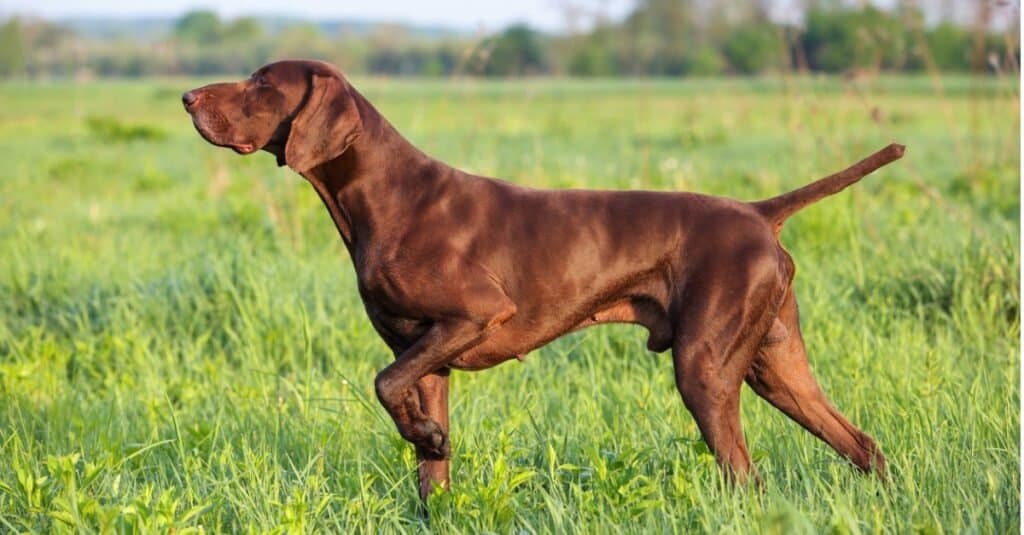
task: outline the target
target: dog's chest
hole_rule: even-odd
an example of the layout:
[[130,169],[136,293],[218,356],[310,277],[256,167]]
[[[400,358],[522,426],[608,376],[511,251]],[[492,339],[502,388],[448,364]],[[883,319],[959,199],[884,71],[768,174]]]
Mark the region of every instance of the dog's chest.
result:
[[397,313],[373,292],[367,292],[360,283],[360,289],[367,314],[374,328],[386,343],[395,351],[403,351],[410,346],[430,328],[430,322],[421,318],[415,318]]

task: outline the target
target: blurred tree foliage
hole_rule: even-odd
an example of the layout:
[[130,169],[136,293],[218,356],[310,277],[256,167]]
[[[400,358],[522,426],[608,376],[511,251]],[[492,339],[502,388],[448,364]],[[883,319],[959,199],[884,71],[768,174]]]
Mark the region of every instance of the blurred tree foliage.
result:
[[224,34],[221,23],[216,13],[204,9],[187,13],[176,23],[174,31],[176,37],[185,42],[191,42],[201,45],[211,45],[220,42]]
[[766,23],[753,23],[739,26],[732,30],[722,42],[721,50],[731,68],[737,72],[747,74],[783,68],[788,59],[786,43],[781,37],[782,31],[779,27]]
[[20,20],[16,18],[11,18],[0,27],[0,76],[8,76],[20,73],[23,69],[26,60],[25,37],[23,34]]
[[811,69],[829,72],[837,72],[853,68],[880,68],[897,69],[903,65],[907,54],[907,42],[910,37],[897,17],[873,7],[869,6],[859,10],[844,10],[813,8],[808,11],[806,25],[800,44]]
[[291,21],[282,25],[250,17],[224,21],[213,11],[195,10],[179,18],[166,36],[146,41],[121,37],[96,38],[77,35],[48,21],[11,18],[0,26],[0,77],[91,75],[115,76],[243,74],[270,60],[285,57],[312,57],[330,61],[349,71],[383,75],[447,75],[522,76],[550,74],[580,76],[662,76],[748,74],[797,69],[835,73],[865,70],[914,72],[933,68],[943,71],[986,71],[994,56],[1000,67],[1017,67],[1020,57],[1017,21],[1001,34],[942,22],[928,27],[914,1],[900,0],[892,10],[881,10],[865,2],[856,7],[837,0],[807,0],[800,26],[780,24],[769,17],[766,0],[731,0],[729,10],[696,0],[637,0],[634,10],[619,22],[599,19],[586,31],[565,35],[548,35],[519,23],[486,38],[455,33],[425,38],[397,25],[378,25],[363,33],[328,30],[329,26]]
[[481,47],[482,53],[478,55],[477,63],[471,70],[488,76],[520,76],[542,74],[549,72],[549,67],[546,49],[539,34],[525,25],[517,24],[510,27],[495,37],[485,40]]

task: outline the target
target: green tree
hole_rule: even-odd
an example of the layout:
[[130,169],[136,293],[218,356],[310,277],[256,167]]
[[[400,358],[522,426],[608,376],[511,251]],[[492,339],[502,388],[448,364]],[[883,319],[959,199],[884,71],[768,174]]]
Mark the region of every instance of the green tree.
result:
[[568,73],[574,76],[610,76],[619,74],[616,56],[617,52],[615,48],[615,29],[608,26],[600,26],[587,35],[576,38],[572,46],[566,65]]
[[623,25],[625,63],[629,64],[634,74],[679,75],[686,72],[692,48],[696,46],[697,29],[690,0],[640,0],[635,10],[628,16]]
[[263,35],[264,31],[263,27],[258,20],[252,17],[242,17],[235,20],[224,28],[222,32],[223,39],[228,42],[245,43],[260,39]]
[[548,62],[546,50],[542,44],[540,35],[526,25],[518,24],[508,28],[489,43],[490,51],[483,69],[483,73],[489,76],[518,76],[542,73],[548,71]]
[[869,5],[860,9],[848,9],[831,6],[832,2],[819,3],[808,11],[806,18],[806,30],[800,42],[811,69],[836,72],[855,67],[903,67],[907,54],[907,36],[900,21],[896,17]]
[[716,47],[709,45],[700,45],[689,50],[686,56],[686,71],[687,75],[708,76],[720,74],[725,70],[726,61]]
[[19,18],[12,17],[0,27],[0,76],[6,77],[22,73],[26,64],[26,55],[25,38]]
[[222,25],[216,13],[208,10],[196,10],[187,13],[176,22],[175,29],[175,34],[178,38],[200,44],[211,44],[220,41],[222,37]]
[[743,25],[736,28],[727,36],[722,44],[722,51],[730,66],[737,72],[745,74],[752,74],[780,67],[785,60],[786,50],[777,26],[765,23]]
[[972,46],[971,37],[968,31],[948,23],[942,23],[925,33],[924,45],[927,49],[920,52],[930,54],[937,69],[945,71],[968,71],[971,67],[971,58]]
[[323,58],[329,45],[324,40],[320,29],[312,24],[298,24],[289,27],[280,33],[275,40],[273,55],[279,57],[296,57],[309,56],[319,58]]

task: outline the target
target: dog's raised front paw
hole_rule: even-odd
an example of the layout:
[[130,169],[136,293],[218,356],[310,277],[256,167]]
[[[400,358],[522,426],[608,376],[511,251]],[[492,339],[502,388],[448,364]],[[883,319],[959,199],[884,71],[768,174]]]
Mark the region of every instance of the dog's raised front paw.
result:
[[446,459],[450,457],[450,444],[447,435],[436,422],[429,420],[417,422],[415,426],[415,434],[411,440],[421,452],[434,459]]

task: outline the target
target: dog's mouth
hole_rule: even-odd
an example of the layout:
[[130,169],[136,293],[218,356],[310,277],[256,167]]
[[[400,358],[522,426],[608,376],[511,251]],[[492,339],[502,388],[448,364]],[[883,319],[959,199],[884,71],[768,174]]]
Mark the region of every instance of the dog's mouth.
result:
[[233,149],[237,153],[243,155],[251,154],[256,150],[253,144],[249,143],[242,144],[231,144],[223,145]]
[[231,149],[241,155],[247,155],[256,152],[257,148],[253,142],[242,142],[225,139],[230,137],[229,133],[230,127],[228,122],[221,115],[209,112],[198,111],[190,112],[193,124],[198,133],[207,141],[213,145]]

